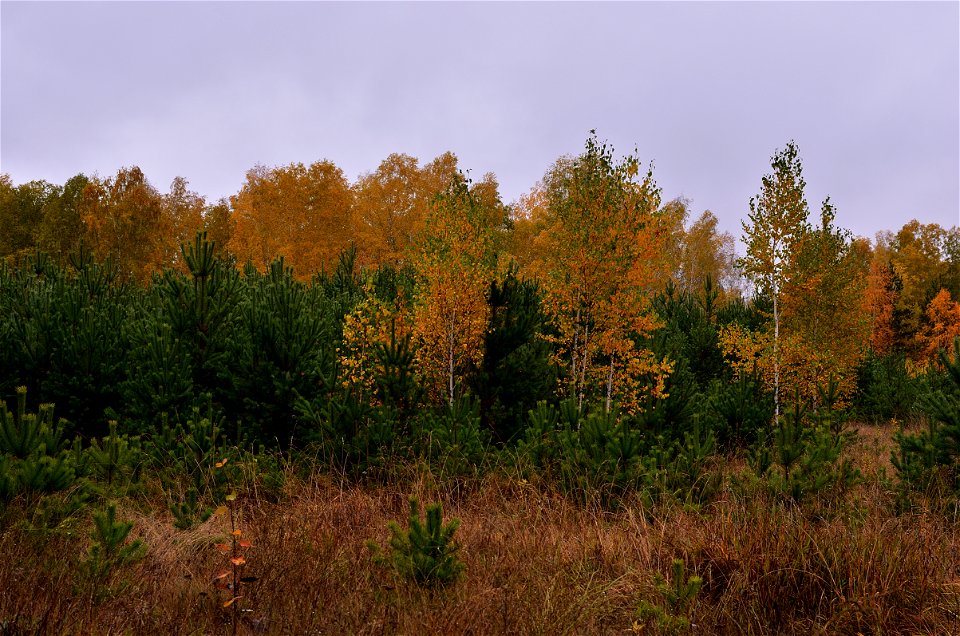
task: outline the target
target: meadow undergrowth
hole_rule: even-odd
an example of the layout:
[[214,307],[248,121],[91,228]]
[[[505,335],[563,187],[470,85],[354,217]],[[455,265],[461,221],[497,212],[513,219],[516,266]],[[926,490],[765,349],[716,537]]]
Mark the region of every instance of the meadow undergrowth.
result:
[[[215,548],[224,538],[223,514],[180,530],[162,498],[144,495],[119,501],[117,515],[134,523],[130,537],[150,548],[143,557],[120,568],[111,579],[120,593],[95,597],[77,592],[92,533],[75,525],[39,537],[21,520],[28,513],[16,499],[1,513],[0,634],[204,633],[283,634],[333,633],[532,634],[668,633],[683,621],[637,621],[639,609],[656,607],[689,623],[693,634],[955,633],[960,627],[960,537],[956,521],[933,508],[916,507],[908,514],[896,515],[896,495],[882,469],[893,431],[871,428],[850,452],[865,478],[841,500],[815,500],[802,506],[760,488],[726,485],[710,505],[695,508],[676,502],[645,507],[640,499],[628,499],[615,511],[499,470],[478,478],[443,481],[422,467],[398,468],[390,484],[357,484],[325,474],[289,474],[269,497],[248,482],[230,502],[229,514],[243,520],[244,557],[242,605],[224,607],[224,594],[213,584],[224,579],[224,555]],[[410,516],[410,498],[442,504],[444,517],[460,519],[456,536],[463,572],[454,583],[442,587],[420,586],[414,578],[386,576],[367,548],[368,541],[384,545],[390,540],[390,522]],[[700,580],[696,594],[673,608],[663,593],[679,567],[684,580]],[[726,473],[747,470],[743,459],[729,458]]]

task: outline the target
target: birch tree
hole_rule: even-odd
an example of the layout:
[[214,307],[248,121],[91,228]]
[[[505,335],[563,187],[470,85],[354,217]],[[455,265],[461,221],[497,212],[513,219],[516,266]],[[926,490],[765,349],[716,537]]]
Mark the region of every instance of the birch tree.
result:
[[783,150],[777,151],[771,159],[772,172],[762,178],[761,192],[750,199],[748,221],[742,223],[748,254],[739,261],[746,275],[753,279],[759,291],[770,296],[772,300],[774,329],[773,348],[775,416],[779,422],[780,354],[780,315],[781,291],[793,264],[793,257],[805,235],[807,227],[808,207],[804,194],[805,182],[802,175],[802,166],[796,144],[791,140]]
[[[642,393],[662,392],[669,365],[657,359],[640,343],[659,325],[650,307],[650,293],[665,277],[664,248],[670,230],[660,220],[660,192],[649,170],[643,175],[635,155],[615,161],[612,148],[590,136],[582,156],[559,160],[544,180],[546,196],[535,259],[530,268],[546,288],[545,303],[556,327],[557,362],[568,369],[567,395],[576,398],[580,407],[589,397],[602,397],[608,410],[615,399],[628,411],[638,407]],[[654,386],[647,385],[652,377]]]
[[482,361],[484,336],[489,322],[489,307],[486,296],[495,271],[496,256],[493,250],[493,236],[488,213],[463,176],[457,175],[447,190],[437,197],[427,217],[415,261],[418,283],[418,304],[415,310],[414,329],[418,344],[417,356],[422,371],[432,389],[435,398],[445,397],[451,407],[462,390],[464,376],[479,367]]

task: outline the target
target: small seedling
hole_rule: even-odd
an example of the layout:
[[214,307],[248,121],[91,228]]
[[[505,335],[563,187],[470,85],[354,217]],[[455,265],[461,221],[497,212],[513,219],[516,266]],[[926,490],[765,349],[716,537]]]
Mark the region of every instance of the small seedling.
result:
[[85,573],[93,595],[99,598],[107,592],[105,585],[111,573],[115,568],[130,564],[140,559],[145,555],[147,548],[140,539],[125,543],[127,537],[133,526],[132,522],[116,521],[116,505],[110,504],[106,510],[94,513],[93,517],[95,526],[92,534],[94,541],[89,550],[84,566]]
[[171,504],[170,509],[174,517],[174,525],[177,529],[186,530],[192,527],[197,523],[205,521],[210,517],[213,511],[204,507],[199,503],[197,489],[194,487],[189,487],[185,495],[185,499],[179,502]]
[[653,621],[662,633],[675,634],[691,629],[690,614],[694,602],[703,582],[700,576],[693,575],[686,577],[683,559],[674,559],[672,563],[672,579],[668,583],[659,572],[655,576],[655,586],[661,597],[661,602],[656,604],[646,600],[641,601],[638,610],[638,620],[633,623],[633,632],[642,632],[647,624]]
[[454,519],[444,526],[442,519],[442,506],[438,503],[426,505],[426,524],[421,517],[418,499],[411,497],[409,503],[410,507],[409,530],[404,530],[395,521],[388,524],[391,535],[389,542],[391,550],[385,557],[375,542],[367,542],[377,564],[390,566],[401,575],[427,587],[443,586],[458,580],[465,567],[457,556],[460,547],[451,540],[460,523],[459,519]]
[[[236,502],[237,495],[234,491],[226,496],[226,503],[218,507],[213,513],[218,516],[228,514],[230,523],[230,543],[218,543],[215,547],[229,559],[230,569],[221,571],[214,577],[213,584],[219,590],[225,590],[230,592],[230,596],[223,604],[223,608],[231,608],[232,616],[232,633],[236,635],[238,627],[240,610],[238,601],[244,597],[241,593],[241,584],[254,582],[257,577],[241,576],[244,567],[247,561],[243,551],[254,546],[250,541],[242,538],[242,532],[237,523]],[[216,463],[216,468],[220,469],[228,463],[226,458]]]

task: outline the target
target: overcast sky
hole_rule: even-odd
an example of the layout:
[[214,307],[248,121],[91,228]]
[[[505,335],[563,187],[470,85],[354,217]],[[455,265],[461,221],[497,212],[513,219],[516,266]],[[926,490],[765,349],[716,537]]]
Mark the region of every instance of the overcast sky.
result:
[[508,203],[530,189],[560,155],[580,153],[591,128],[621,154],[635,150],[643,162],[651,162],[665,198],[688,197],[696,214],[710,208],[735,236],[774,151],[793,138],[800,148],[812,212],[828,193],[838,208],[838,223],[865,237],[915,218],[952,227],[960,222],[960,3],[489,3],[208,3],[164,2],[49,3],[0,1],[2,70],[0,93],[0,169],[18,183],[40,178],[60,184],[76,173],[112,175],[122,166],[138,165],[161,192],[179,174],[210,201],[237,192],[249,168],[332,159],[352,181],[395,151],[428,160],[449,149],[475,177],[494,171]]

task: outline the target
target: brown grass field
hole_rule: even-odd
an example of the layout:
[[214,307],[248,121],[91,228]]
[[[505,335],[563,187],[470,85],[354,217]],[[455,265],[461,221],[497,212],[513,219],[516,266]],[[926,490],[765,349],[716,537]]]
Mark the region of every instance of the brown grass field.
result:
[[[800,509],[753,490],[727,485],[718,500],[697,511],[674,504],[644,511],[632,503],[613,513],[496,471],[481,479],[436,485],[428,472],[413,472],[396,486],[342,485],[328,476],[296,477],[291,470],[282,491],[268,496],[252,486],[240,490],[238,510],[243,536],[253,542],[242,573],[257,580],[242,587],[236,634],[665,634],[658,623],[636,621],[640,601],[663,602],[653,583],[656,572],[669,576],[672,559],[680,558],[704,583],[689,612],[692,625],[681,634],[960,634],[960,524],[943,513],[921,508],[896,516],[890,476],[891,427],[863,427],[852,453],[866,479],[840,501],[818,502]],[[146,494],[120,501],[120,517],[135,522],[133,533],[150,548],[145,558],[112,573],[106,593],[96,595],[82,585],[79,566],[91,542],[88,513],[71,529],[38,535],[17,520],[27,512],[14,503],[4,514],[0,544],[0,634],[234,634],[233,609],[222,607],[227,597],[211,583],[228,561],[213,545],[226,539],[230,522],[221,514],[188,531],[176,530],[160,497]],[[373,562],[366,541],[386,542],[388,520],[406,521],[408,496],[444,503],[444,517],[462,520],[456,536],[466,568],[461,581],[440,589],[423,589]],[[732,459],[723,471],[733,475],[744,467]]]

